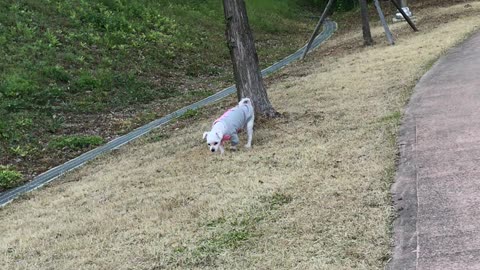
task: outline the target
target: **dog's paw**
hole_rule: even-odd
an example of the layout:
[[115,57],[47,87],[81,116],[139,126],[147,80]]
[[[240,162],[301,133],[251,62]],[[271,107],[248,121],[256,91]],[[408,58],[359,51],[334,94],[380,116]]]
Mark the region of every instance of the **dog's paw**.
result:
[[248,149],[251,149],[251,145],[250,144],[246,144],[244,147]]

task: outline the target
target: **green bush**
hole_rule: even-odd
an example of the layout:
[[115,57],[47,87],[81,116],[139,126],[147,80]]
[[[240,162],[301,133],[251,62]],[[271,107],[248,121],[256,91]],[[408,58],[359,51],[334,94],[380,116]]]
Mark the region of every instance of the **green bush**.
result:
[[[358,0],[335,0],[333,6],[334,6],[334,10],[339,11],[348,11],[353,9],[357,6]],[[328,1],[329,0],[304,0],[305,3],[319,8],[319,9],[323,9],[326,5]]]
[[29,95],[36,90],[36,88],[33,82],[25,77],[18,74],[10,74],[5,77],[0,88],[0,91],[7,97],[15,98],[20,97],[24,97]]
[[80,74],[76,80],[74,81],[72,89],[75,92],[81,92],[80,90],[86,91],[90,91],[94,90],[100,86],[100,82],[91,74],[87,72],[83,72],[85,73]]
[[74,150],[78,150],[86,148],[91,146],[95,146],[100,145],[104,143],[104,141],[101,137],[97,136],[79,136],[74,135],[70,136],[66,136],[58,137],[49,142],[49,146],[53,148],[60,149],[68,148],[69,149]]
[[22,178],[22,174],[17,171],[13,170],[8,167],[4,166],[0,166],[0,189],[5,189],[14,187],[20,182]]
[[166,57],[171,57],[175,49],[173,44],[177,41],[178,27],[174,20],[164,16],[159,15],[157,10],[149,8],[149,6],[141,3],[133,3],[127,0],[123,0],[111,1],[107,0],[97,1],[86,1],[65,0],[57,2],[57,11],[67,17],[73,25],[84,30],[80,33],[68,35],[70,39],[82,41],[87,40],[89,45],[98,44],[105,45],[111,49],[141,48],[147,45],[153,45],[158,47],[159,51],[163,52]]

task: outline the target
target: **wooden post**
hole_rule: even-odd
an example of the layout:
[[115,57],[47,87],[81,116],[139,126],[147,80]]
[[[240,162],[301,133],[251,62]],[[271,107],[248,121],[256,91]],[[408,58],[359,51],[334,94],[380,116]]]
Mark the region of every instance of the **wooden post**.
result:
[[313,41],[317,35],[319,30],[325,19],[328,13],[328,12],[332,5],[334,1],[335,0],[329,0],[315,28],[306,46],[302,56],[302,60],[304,59],[307,53],[308,52]]
[[238,99],[249,97],[252,101],[256,114],[268,118],[278,116],[278,113],[275,111],[268,98],[259,66],[258,56],[255,47],[253,35],[248,22],[248,19],[244,0],[223,0],[224,8],[224,12],[226,23],[226,38],[232,61]]
[[364,42],[365,45],[369,46],[373,45],[373,40],[371,35],[369,23],[368,12],[367,4],[366,0],[359,0],[361,9],[362,27]]
[[391,32],[387,24],[382,10],[380,4],[378,0],[374,0],[374,4],[376,8],[382,24],[388,41],[390,45],[394,45],[395,43]]
[[407,16],[403,10],[398,4],[395,0],[391,0],[391,1],[393,4],[402,15],[404,18],[415,32],[419,31],[416,27],[414,23],[410,20],[409,16]]

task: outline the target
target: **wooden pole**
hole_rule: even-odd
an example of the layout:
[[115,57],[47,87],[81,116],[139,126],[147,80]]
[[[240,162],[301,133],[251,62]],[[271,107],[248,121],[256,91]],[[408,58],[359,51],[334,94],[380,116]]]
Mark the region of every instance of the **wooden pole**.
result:
[[415,32],[417,32],[419,31],[416,27],[414,23],[410,20],[409,16],[407,16],[403,10],[398,4],[395,0],[391,0],[391,1],[393,4],[402,15],[404,18]]
[[387,24],[382,10],[380,4],[378,0],[374,0],[374,3],[376,8],[382,24],[388,41],[390,45],[394,45],[395,43],[391,32]]
[[308,42],[306,46],[302,56],[302,60],[304,59],[311,46],[312,43],[318,33],[319,30],[321,25],[322,25],[328,13],[328,12],[332,5],[334,1],[335,0],[329,0],[329,1],[326,6],[324,11],[321,16],[313,32],[311,37]]

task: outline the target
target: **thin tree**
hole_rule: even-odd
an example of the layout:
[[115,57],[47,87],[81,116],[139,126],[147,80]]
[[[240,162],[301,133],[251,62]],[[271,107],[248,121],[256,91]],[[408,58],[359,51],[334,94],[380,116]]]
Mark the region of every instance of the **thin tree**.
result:
[[367,4],[366,0],[359,0],[361,11],[362,25],[362,29],[363,33],[364,43],[367,47],[373,45],[373,40],[371,35],[369,21]]
[[237,91],[237,96],[239,100],[244,97],[248,97],[252,100],[256,114],[268,118],[277,116],[278,114],[269,101],[259,66],[258,56],[255,47],[253,35],[249,25],[245,4],[244,0],[223,0],[225,20],[226,20],[226,38],[232,61]]

